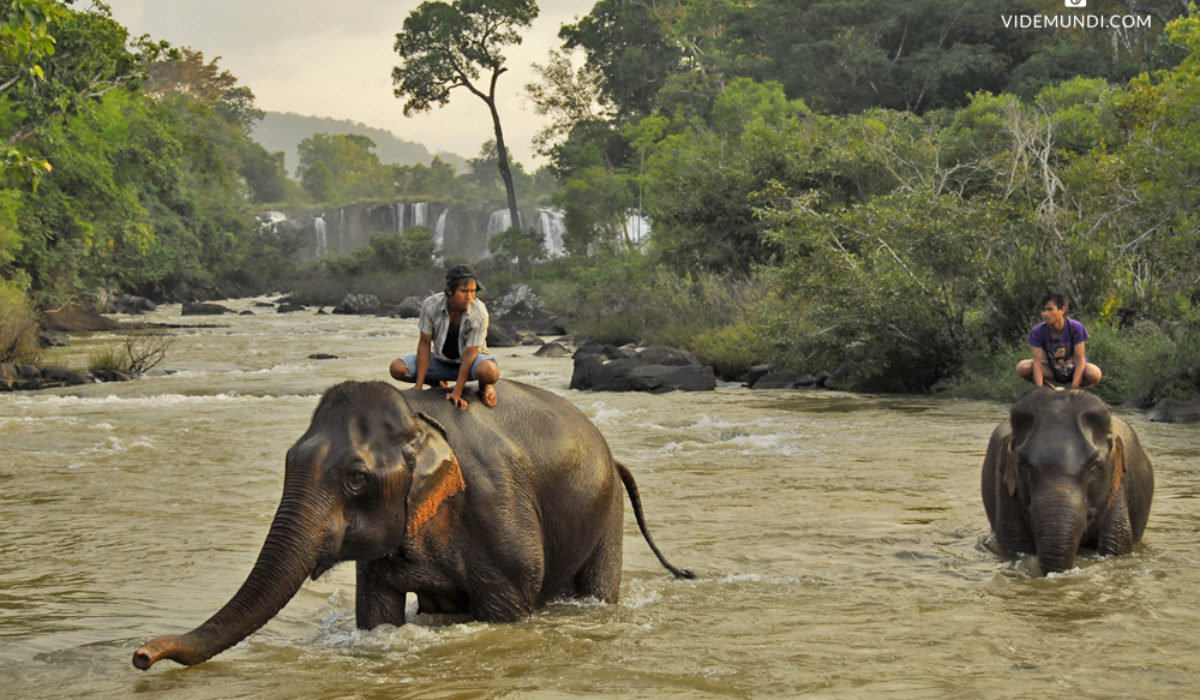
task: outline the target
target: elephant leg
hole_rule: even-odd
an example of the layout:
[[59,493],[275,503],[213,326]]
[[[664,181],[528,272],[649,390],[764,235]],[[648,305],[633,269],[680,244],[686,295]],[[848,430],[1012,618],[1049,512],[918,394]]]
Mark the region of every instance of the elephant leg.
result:
[[1133,537],[1128,510],[1124,493],[1119,493],[1101,526],[1097,544],[1097,553],[1104,555],[1123,555],[1132,552]]
[[488,622],[515,622],[529,617],[536,608],[533,596],[517,590],[513,587],[505,585],[493,590],[476,595],[471,598],[471,615],[476,619]]
[[473,580],[468,591],[470,612],[475,619],[490,622],[512,622],[526,618],[538,608],[544,574],[544,564],[539,557],[518,568],[513,568],[504,572],[492,566],[474,568],[472,572]]
[[356,562],[356,624],[359,629],[372,629],[382,624],[401,626],[406,623],[405,602],[406,592],[396,589],[388,583],[386,572],[388,567],[375,561]]
[[584,598],[592,597],[614,604],[618,602],[622,568],[622,547],[623,541],[620,517],[613,520],[617,527],[611,527],[576,574],[573,581],[575,597]]

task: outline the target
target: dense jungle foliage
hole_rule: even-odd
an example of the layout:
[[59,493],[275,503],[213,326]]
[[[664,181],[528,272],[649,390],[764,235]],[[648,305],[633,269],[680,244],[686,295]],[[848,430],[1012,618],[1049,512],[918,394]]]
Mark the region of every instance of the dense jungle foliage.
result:
[[[598,0],[589,14],[560,30],[561,49],[551,52],[526,91],[549,126],[535,142],[550,165],[532,175],[512,163],[516,193],[524,202],[552,200],[565,211],[567,257],[546,261],[515,231],[506,235],[502,252],[485,265],[492,294],[517,280],[529,283],[555,308],[572,315],[574,333],[609,342],[667,343],[690,348],[729,377],[761,362],[808,372],[846,366],[846,389],[1010,398],[1025,389],[1012,372],[1046,289],[1061,290],[1092,333],[1088,355],[1106,371],[1097,393],[1112,402],[1146,403],[1200,395],[1200,15],[1180,1],[1090,0],[1088,14],[1119,19],[1117,26],[1019,29],[1014,17],[1071,15],[1060,0],[757,0]],[[85,10],[51,0],[4,1],[0,120],[6,142],[0,196],[0,355],[30,354],[24,319],[103,285],[157,297],[287,289],[297,277],[292,242],[258,226],[255,211],[371,200],[505,201],[494,142],[461,174],[443,162],[401,167],[380,164],[369,138],[319,133],[301,146],[301,168],[290,178],[280,153],[269,153],[246,135],[259,116],[251,93],[198,52],[130,38],[99,2]],[[430,276],[394,258],[399,242],[381,240],[355,262],[330,261],[323,274],[343,288],[365,273]],[[652,222],[650,238],[636,241],[627,227],[632,212]]]

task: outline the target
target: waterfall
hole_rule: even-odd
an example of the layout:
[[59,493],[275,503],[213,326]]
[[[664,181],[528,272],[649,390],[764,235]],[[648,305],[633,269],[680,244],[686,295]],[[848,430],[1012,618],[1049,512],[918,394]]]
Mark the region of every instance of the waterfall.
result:
[[433,236],[435,245],[434,256],[434,262],[439,265],[443,264],[445,256],[445,244],[446,222],[449,211],[449,207],[445,207],[440,213],[437,218],[433,231]]
[[413,226],[428,226],[428,218],[429,202],[421,202],[413,204]]
[[317,259],[321,259],[325,257],[328,251],[328,247],[325,221],[323,215],[319,215],[314,219],[315,239],[315,254]]
[[511,216],[509,210],[505,209],[497,209],[492,212],[490,216],[486,231],[486,235],[489,240],[494,236],[506,230],[512,226]]
[[393,204],[391,207],[393,214],[396,232],[402,232],[404,229],[403,213],[404,215],[404,204],[399,202]]
[[440,250],[443,248],[445,240],[445,234],[446,218],[450,208],[445,208],[440,214],[434,227],[434,240],[436,247]]
[[564,221],[564,215],[562,211],[553,209],[539,209],[538,230],[542,235],[545,248],[549,257],[558,257],[564,255],[563,236],[565,230]]
[[630,243],[639,244],[644,243],[648,238],[651,229],[650,222],[635,211],[628,212],[625,227],[625,233],[626,241]]

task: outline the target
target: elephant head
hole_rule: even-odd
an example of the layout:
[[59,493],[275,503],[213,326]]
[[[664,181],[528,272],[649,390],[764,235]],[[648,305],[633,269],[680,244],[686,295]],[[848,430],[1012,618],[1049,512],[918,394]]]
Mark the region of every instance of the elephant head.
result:
[[446,440],[444,430],[432,419],[411,410],[401,393],[389,384],[345,382],[328,390],[319,402],[307,431],[287,453],[283,496],[257,561],[246,580],[225,606],[198,627],[187,634],[158,637],[135,651],[133,664],[144,671],[162,657],[188,665],[199,664],[250,635],[280,611],[310,576],[315,579],[341,560],[371,560],[396,551],[437,513],[444,500],[466,488],[455,456]]
[[1140,525],[1131,528],[1125,481],[1130,468],[1126,442],[1131,439],[1140,461],[1146,461],[1129,428],[1111,415],[1108,405],[1087,391],[1035,390],[1012,406],[1008,423],[997,430],[984,467],[985,505],[1001,546],[1010,552],[1034,550],[1043,573],[1072,569],[1079,546],[1095,547],[1103,553],[1126,553],[1140,533]]

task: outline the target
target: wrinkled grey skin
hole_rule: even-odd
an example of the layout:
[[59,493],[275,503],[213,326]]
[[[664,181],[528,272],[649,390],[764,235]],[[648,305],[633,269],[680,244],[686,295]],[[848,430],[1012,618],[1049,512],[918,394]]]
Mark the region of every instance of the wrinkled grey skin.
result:
[[627,469],[613,459],[601,434],[579,410],[559,396],[522,384],[502,380],[497,386],[500,404],[492,410],[475,401],[465,412],[452,406],[441,391],[401,391],[384,382],[347,382],[330,388],[321,399],[308,430],[288,452],[283,496],[258,559],[246,581],[223,608],[190,633],[156,638],[134,652],[133,664],[144,670],[163,657],[188,665],[200,663],[248,636],[278,613],[310,575],[314,580],[339,561],[357,561],[356,617],[359,628],[405,624],[405,592],[416,592],[421,612],[466,613],[482,621],[517,621],[557,597],[590,597],[617,602],[622,564],[623,506],[622,482],[629,493],[642,533],[662,563],[678,577],[692,576],[667,564],[646,531],[636,487]]
[[1057,391],[1039,387],[1013,405],[1009,419],[1000,424],[992,434],[982,469],[981,488],[985,508],[999,547],[1011,554],[1034,554],[1043,573],[1069,570],[1080,547],[1091,549],[1102,555],[1126,555],[1142,536],[1150,511],[1154,482],[1151,464],[1133,430],[1122,420],[1112,416],[1107,404],[1084,390]]

